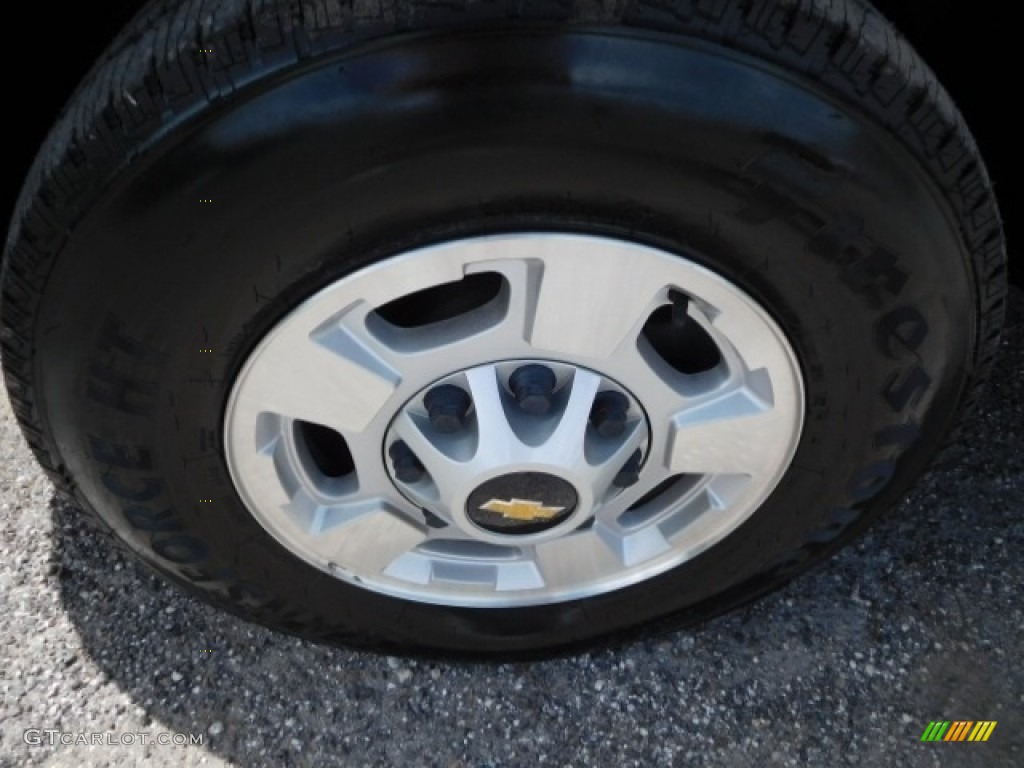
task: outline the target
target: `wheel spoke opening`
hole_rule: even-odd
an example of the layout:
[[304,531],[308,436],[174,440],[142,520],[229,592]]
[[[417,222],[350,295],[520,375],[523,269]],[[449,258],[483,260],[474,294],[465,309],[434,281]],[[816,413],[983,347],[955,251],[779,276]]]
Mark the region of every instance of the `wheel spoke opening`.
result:
[[294,423],[294,437],[297,446],[302,452],[301,458],[307,459],[324,478],[335,480],[347,477],[355,473],[355,463],[347,442],[341,434],[331,428],[297,419]]
[[488,271],[468,274],[460,280],[433,286],[394,300],[371,311],[366,318],[366,329],[374,339],[400,354],[415,354],[458,342],[483,333],[501,324],[508,315],[511,290],[506,277],[500,273]]
[[502,274],[495,272],[479,272],[466,275],[463,279],[432,286],[394,300],[375,309],[375,313],[378,317],[393,326],[404,329],[416,328],[446,321],[481,308],[497,299],[501,293],[506,281]]
[[670,292],[671,304],[661,306],[652,313],[643,327],[642,335],[661,359],[680,374],[693,375],[710,371],[719,366],[723,360],[719,346],[709,333],[688,310],[688,299],[677,292]]
[[676,504],[694,489],[701,480],[701,476],[692,474],[674,474],[664,480],[631,505],[627,510],[620,515],[617,521],[618,525],[625,529],[638,528],[649,524],[667,508]]

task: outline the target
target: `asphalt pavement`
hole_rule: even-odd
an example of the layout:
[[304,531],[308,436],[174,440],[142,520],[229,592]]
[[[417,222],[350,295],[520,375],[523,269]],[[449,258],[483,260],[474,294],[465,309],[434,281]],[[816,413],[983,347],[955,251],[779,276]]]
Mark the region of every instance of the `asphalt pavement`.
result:
[[[225,616],[166,585],[82,527],[79,511],[61,503],[28,452],[4,396],[0,401],[0,765],[431,766],[450,768],[497,766],[720,766],[731,768],[774,766],[1024,766],[1024,414],[1024,291],[1014,290],[1004,352],[982,406],[944,462],[870,534],[826,564],[760,603],[697,628],[607,651],[543,663],[490,665],[417,662],[313,645]],[[921,734],[933,720],[997,721],[986,743],[921,743]],[[202,745],[155,744],[200,738]]]

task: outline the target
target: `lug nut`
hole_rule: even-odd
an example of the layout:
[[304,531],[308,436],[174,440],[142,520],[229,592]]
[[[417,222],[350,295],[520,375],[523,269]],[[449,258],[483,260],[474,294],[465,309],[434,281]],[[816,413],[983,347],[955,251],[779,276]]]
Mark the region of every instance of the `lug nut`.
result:
[[614,391],[606,391],[598,394],[594,401],[590,416],[591,423],[597,432],[604,437],[616,437],[621,435],[625,430],[629,401],[622,393]]
[[613,481],[613,485],[620,488],[625,488],[635,484],[638,480],[642,457],[642,452],[638,449],[623,466],[619,471]]
[[539,416],[546,414],[552,407],[553,392],[556,382],[555,373],[543,365],[533,364],[524,366],[516,370],[510,378],[509,385],[520,407],[529,414]]
[[465,419],[471,404],[471,399],[465,391],[455,385],[443,385],[434,388],[427,393],[424,399],[424,403],[428,411],[430,422],[435,429],[443,433],[455,433],[465,425]]
[[419,481],[425,475],[425,469],[418,459],[404,442],[398,441],[390,447],[388,452],[393,464],[395,476],[401,482],[410,484]]

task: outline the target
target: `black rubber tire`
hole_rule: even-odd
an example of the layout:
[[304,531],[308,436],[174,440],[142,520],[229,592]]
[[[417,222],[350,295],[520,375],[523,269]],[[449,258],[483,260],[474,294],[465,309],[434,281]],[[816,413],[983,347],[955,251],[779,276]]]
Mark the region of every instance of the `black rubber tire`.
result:
[[[56,484],[151,566],[205,599],[251,620],[320,640],[405,652],[509,655],[559,651],[645,629],[696,622],[771,590],[845,543],[906,491],[967,412],[998,345],[1005,291],[1005,254],[997,206],[976,146],[948,97],[913,51],[872,7],[858,0],[630,0],[626,3],[289,1],[150,2],[83,82],[40,152],[17,207],[5,248],[2,276],[3,365],[15,412],[35,453]],[[297,560],[261,529],[236,495],[222,459],[222,413],[232,377],[261,334],[302,298],[356,268],[414,246],[470,235],[538,229],[614,235],[685,254],[741,285],[775,314],[800,356],[809,399],[805,431],[793,466],[769,500],[743,527],[704,554],[636,587],[575,602],[517,610],[447,608],[397,600],[347,585]]]

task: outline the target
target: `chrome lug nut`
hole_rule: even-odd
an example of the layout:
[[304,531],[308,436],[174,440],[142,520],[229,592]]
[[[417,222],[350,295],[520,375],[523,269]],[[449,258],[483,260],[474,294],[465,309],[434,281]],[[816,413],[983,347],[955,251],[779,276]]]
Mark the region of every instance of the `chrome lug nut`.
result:
[[536,364],[530,364],[517,369],[511,376],[509,380],[509,385],[521,409],[532,415],[539,416],[547,414],[551,410],[553,399],[553,392],[556,382],[556,377],[552,370],[542,365]]
[[639,478],[639,473],[642,461],[642,452],[638,449],[623,466],[619,471],[613,481],[613,485],[620,488],[625,488],[631,486],[637,482]]
[[427,409],[431,425],[438,431],[442,433],[455,433],[463,427],[471,404],[471,399],[465,391],[455,385],[443,385],[434,388],[427,393],[424,399],[424,404]]
[[416,483],[425,475],[425,469],[415,455],[404,442],[398,441],[391,446],[388,452],[393,464],[395,476],[401,483]]
[[591,423],[597,432],[604,437],[618,437],[624,432],[629,404],[628,398],[620,392],[612,391],[606,391],[598,394],[594,401],[590,416]]

